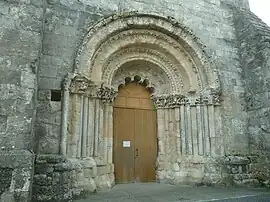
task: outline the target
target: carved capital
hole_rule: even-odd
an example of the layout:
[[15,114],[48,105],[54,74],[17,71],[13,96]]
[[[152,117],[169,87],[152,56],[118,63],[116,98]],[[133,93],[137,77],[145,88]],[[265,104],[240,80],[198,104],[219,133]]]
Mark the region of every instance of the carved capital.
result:
[[175,108],[181,106],[179,105],[183,105],[189,101],[187,97],[183,95],[173,94],[175,95],[166,95],[156,96],[152,96],[152,99],[157,109],[158,108]]
[[70,86],[70,93],[80,94],[84,94],[88,96],[90,96],[93,92],[96,87],[96,85],[90,80],[83,76],[76,75],[71,81]]
[[117,95],[117,90],[116,92],[113,88],[105,86],[104,87],[103,83],[97,91],[96,94],[98,99],[99,99],[103,102],[111,103],[115,100],[114,99]]
[[210,105],[212,105],[219,106],[222,100],[221,99],[221,90],[218,88],[210,88],[212,87],[208,88],[203,92],[202,92],[200,96],[201,96],[201,104]]
[[69,91],[72,79],[74,78],[74,74],[67,73],[67,74],[63,80],[62,83],[62,89],[65,91]]
[[172,94],[174,95],[170,95],[152,96],[152,99],[157,109],[158,108],[176,108],[182,105],[188,105],[192,106],[203,105],[220,105],[220,95],[215,94],[209,95],[200,95],[196,97],[188,97],[184,95],[178,94]]

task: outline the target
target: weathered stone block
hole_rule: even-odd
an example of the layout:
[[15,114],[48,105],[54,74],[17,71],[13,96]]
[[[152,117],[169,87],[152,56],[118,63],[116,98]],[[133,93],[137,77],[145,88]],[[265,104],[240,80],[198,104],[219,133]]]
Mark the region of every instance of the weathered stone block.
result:
[[32,178],[34,166],[34,158],[33,154],[28,151],[20,150],[11,150],[9,151],[2,151],[0,154],[0,174],[2,174],[0,177],[0,182],[5,182],[0,185],[1,190],[0,197],[2,201],[20,201],[25,202],[29,200],[30,195],[32,187],[32,183],[33,179]]
[[0,115],[0,133],[5,132],[7,127],[7,116],[3,115]]
[[84,168],[83,171],[83,175],[84,173],[85,178],[89,178],[93,177],[92,174],[92,169],[88,168]]
[[39,164],[35,165],[35,173],[38,174],[48,174],[54,172],[54,166],[50,164]]
[[97,167],[97,175],[100,176],[104,175],[109,173],[111,171],[107,168],[110,168],[107,166],[99,166],[101,167]]
[[98,176],[94,178],[97,188],[98,189],[104,189],[102,190],[106,189],[111,188],[112,184],[111,185],[111,181],[108,174],[105,175],[99,176]]
[[68,161],[64,163],[59,163],[55,165],[54,166],[55,171],[59,172],[68,171],[74,170],[75,168],[74,164],[72,164],[72,163]]
[[34,180],[33,178],[35,185],[44,186],[49,186],[53,184],[53,178],[48,176],[45,174],[36,174],[38,175],[34,175]]
[[97,167],[93,167],[92,170],[92,176],[95,177],[98,175],[98,171]]
[[226,164],[237,165],[243,165],[248,164],[250,163],[250,159],[248,157],[240,156],[230,156],[225,158],[225,162]]
[[64,163],[68,160],[67,159],[65,156],[61,155],[47,154],[49,155],[38,155],[36,159],[36,162],[37,164],[42,163],[55,164],[60,163]]
[[0,196],[6,191],[8,190],[11,184],[12,176],[13,169],[11,168],[0,168],[0,178],[1,182],[0,187]]
[[92,158],[87,158],[89,159],[85,159],[81,161],[82,167],[85,168],[91,168],[96,166],[96,163],[94,159]]

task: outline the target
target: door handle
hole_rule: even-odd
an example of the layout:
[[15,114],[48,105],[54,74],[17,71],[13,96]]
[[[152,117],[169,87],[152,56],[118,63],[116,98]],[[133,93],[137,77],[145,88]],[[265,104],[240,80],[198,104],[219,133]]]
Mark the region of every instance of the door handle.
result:
[[138,156],[138,147],[136,150],[136,154],[135,154],[137,158]]

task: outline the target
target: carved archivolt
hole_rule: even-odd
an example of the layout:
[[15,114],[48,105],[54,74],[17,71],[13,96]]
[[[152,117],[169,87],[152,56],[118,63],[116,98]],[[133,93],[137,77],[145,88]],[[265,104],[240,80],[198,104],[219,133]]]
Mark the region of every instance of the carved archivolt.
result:
[[[190,30],[185,26],[177,22],[173,19],[169,19],[154,15],[133,13],[126,13],[123,15],[114,15],[100,21],[90,29],[79,50],[75,62],[75,71],[87,76],[93,80],[103,82],[107,85],[111,85],[119,72],[118,70],[127,63],[141,61],[146,61],[151,62],[161,69],[165,74],[169,82],[167,91],[171,94],[181,94],[196,93],[198,97],[199,93],[209,94],[211,88],[220,91],[220,85],[217,71],[211,59],[206,55],[207,49]],[[155,77],[153,72],[153,77],[148,79],[153,81]]]
[[[160,76],[166,75],[166,80],[169,81],[167,90],[173,93],[179,92],[183,91],[184,87],[183,77],[172,62],[167,58],[163,55],[158,52],[159,51],[148,49],[143,47],[131,48],[126,48],[111,56],[109,62],[105,65],[102,78],[103,81],[108,82],[108,84],[112,84],[117,76],[118,70],[121,69],[123,73],[127,64],[134,64],[133,71],[136,71],[137,65],[139,60],[141,62],[140,66],[145,66],[139,69],[141,74],[144,74],[146,70],[148,73],[148,79],[152,81],[157,79],[156,78],[158,72]],[[126,73],[127,73],[133,70],[130,67]],[[190,82],[187,88],[190,88]],[[154,66],[157,68],[150,68]],[[136,72],[137,74],[140,72]]]
[[202,86],[203,81],[203,74],[200,74],[196,66],[183,49],[177,46],[177,42],[165,35],[156,31],[146,30],[135,30],[124,31],[109,39],[103,44],[99,48],[96,53],[90,66],[93,66],[91,78],[99,80],[100,78],[106,83],[110,84],[112,80],[114,73],[119,67],[127,62],[139,60],[151,60],[156,62],[161,69],[163,67],[173,88],[170,92],[174,93],[178,93],[192,89],[199,91]]
[[149,81],[149,85],[153,86],[156,89],[155,94],[160,94],[171,93],[175,91],[175,86],[171,86],[171,80],[168,78],[166,73],[156,64],[146,61],[138,61],[136,62],[132,61],[127,63],[126,63],[119,68],[115,73],[113,78],[112,79],[112,86],[116,88],[116,89],[123,80],[123,78],[128,78],[126,77],[134,78],[136,75],[141,77],[142,79],[146,79]]

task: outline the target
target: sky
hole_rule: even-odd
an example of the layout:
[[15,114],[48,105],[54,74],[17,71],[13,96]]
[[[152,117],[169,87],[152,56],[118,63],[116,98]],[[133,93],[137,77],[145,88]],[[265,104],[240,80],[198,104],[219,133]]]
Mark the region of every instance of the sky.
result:
[[250,4],[250,7],[253,12],[258,16],[266,23],[270,26],[270,0],[249,0]]

